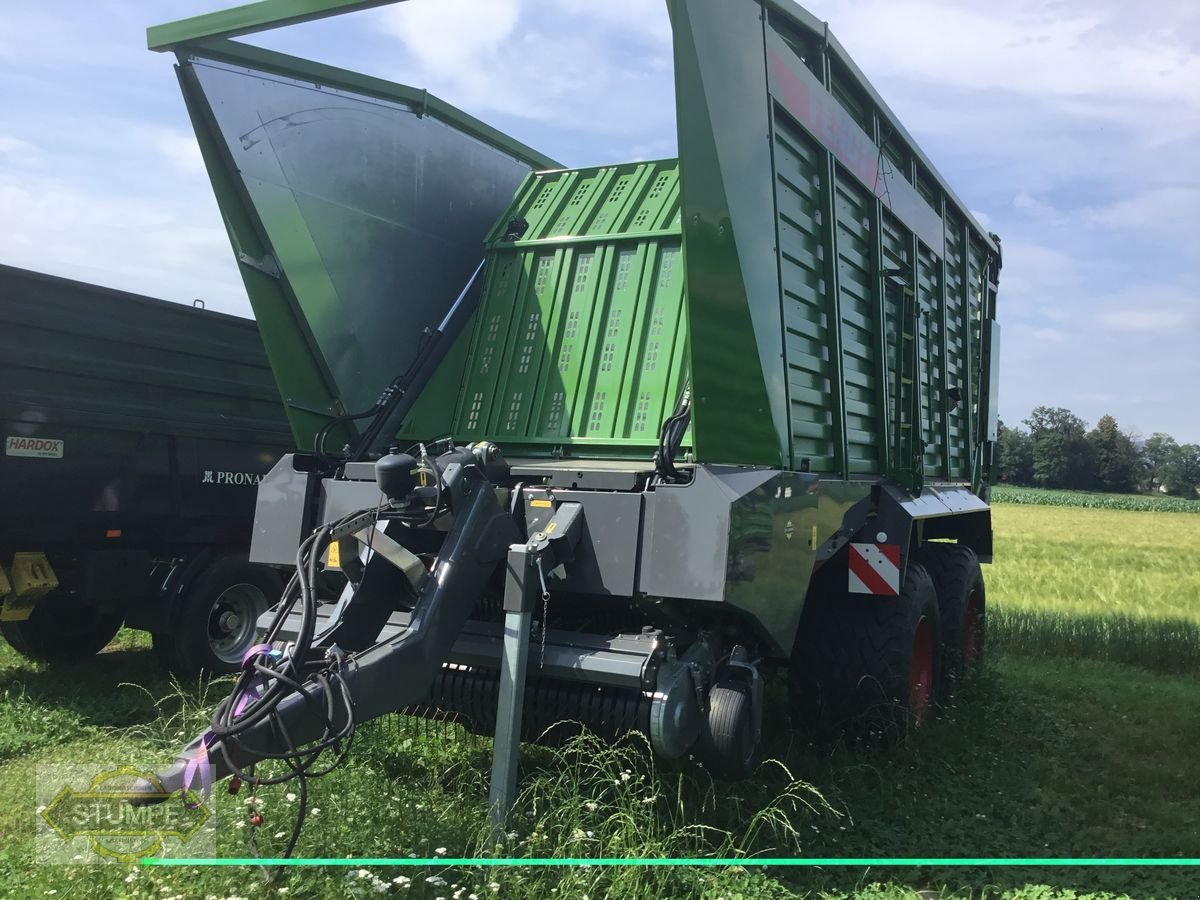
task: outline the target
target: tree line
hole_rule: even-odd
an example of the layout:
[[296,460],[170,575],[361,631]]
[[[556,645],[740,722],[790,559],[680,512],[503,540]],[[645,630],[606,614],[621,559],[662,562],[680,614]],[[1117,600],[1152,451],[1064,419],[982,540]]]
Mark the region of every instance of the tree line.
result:
[[1022,424],[1026,427],[1009,428],[1000,422],[997,452],[1002,482],[1052,488],[1127,493],[1164,490],[1172,495],[1195,499],[1200,488],[1200,445],[1179,443],[1168,434],[1156,432],[1144,440],[1122,431],[1112,415],[1104,415],[1089,432],[1086,422],[1067,409],[1038,406]]

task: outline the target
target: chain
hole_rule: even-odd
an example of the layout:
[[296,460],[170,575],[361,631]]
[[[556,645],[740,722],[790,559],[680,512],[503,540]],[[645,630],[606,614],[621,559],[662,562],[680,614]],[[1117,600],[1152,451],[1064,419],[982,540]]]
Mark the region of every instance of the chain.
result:
[[541,556],[535,558],[540,583],[542,591],[541,597],[543,606],[541,628],[541,639],[539,669],[544,669],[544,663],[547,627],[548,627],[548,609],[550,594],[547,588],[543,570]]

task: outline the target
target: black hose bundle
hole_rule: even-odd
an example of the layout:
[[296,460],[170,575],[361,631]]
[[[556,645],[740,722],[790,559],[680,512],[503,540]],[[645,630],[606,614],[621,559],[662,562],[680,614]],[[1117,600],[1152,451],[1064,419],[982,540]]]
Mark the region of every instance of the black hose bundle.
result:
[[[285,589],[273,621],[262,643],[248,654],[233,692],[219,704],[211,719],[210,732],[221,743],[224,759],[234,776],[255,786],[280,784],[295,778],[299,783],[299,811],[284,856],[293,851],[305,818],[307,799],[307,779],[327,775],[345,759],[355,734],[354,701],[345,677],[348,658],[336,647],[329,648],[318,660],[310,660],[316,625],[316,586],[319,563],[338,528],[363,515],[358,512],[316,530],[299,546],[295,570]],[[282,701],[294,695],[303,696],[323,720],[322,733],[316,739],[297,746],[277,710]],[[253,768],[243,772],[234,761],[239,745],[258,759],[282,760],[288,770],[276,777],[260,777]],[[294,644],[284,654],[269,648],[299,603],[301,622]],[[243,735],[263,722],[268,722],[282,751],[245,745]],[[337,754],[330,764],[317,770],[316,761],[329,748]]]
[[661,481],[668,483],[677,483],[687,480],[685,476],[675,468],[675,458],[690,424],[690,382],[686,382],[672,415],[665,419],[660,429],[658,447],[654,457],[656,473]]

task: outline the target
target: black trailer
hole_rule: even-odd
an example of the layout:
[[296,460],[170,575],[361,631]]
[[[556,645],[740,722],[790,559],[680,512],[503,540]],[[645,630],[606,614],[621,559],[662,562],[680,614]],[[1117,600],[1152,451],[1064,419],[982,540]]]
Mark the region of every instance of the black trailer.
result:
[[95,655],[124,625],[152,632],[160,660],[174,672],[232,671],[255,638],[255,619],[281,592],[278,573],[247,561],[258,481],[294,442],[254,321],[0,265],[0,426],[5,447],[0,468],[0,630],[15,650],[34,658],[69,661]]

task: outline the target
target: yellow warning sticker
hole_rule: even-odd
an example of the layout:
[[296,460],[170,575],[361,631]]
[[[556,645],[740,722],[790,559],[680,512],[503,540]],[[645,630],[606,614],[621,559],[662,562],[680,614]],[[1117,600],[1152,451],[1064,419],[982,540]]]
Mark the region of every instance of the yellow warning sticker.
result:
[[540,508],[552,508],[552,502],[547,499],[531,499],[530,504],[531,507]]
[[557,526],[557,521],[551,521],[544,530],[545,535],[552,534],[556,530]]
[[340,568],[340,543],[334,542],[329,545],[326,563],[326,568]]

